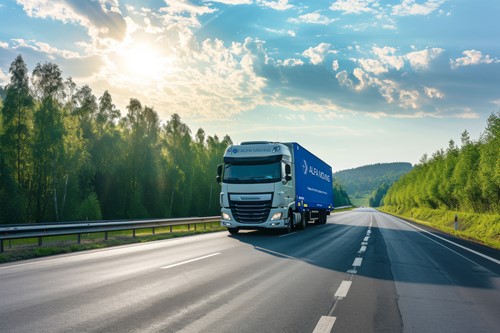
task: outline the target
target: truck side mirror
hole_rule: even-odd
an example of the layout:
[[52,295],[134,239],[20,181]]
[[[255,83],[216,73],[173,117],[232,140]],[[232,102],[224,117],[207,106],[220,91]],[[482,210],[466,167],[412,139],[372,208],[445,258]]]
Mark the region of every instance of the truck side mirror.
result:
[[222,164],[219,164],[217,167],[217,175],[216,179],[218,183],[221,183],[222,169]]
[[292,180],[291,173],[291,168],[290,164],[286,164],[285,167],[285,180],[288,181]]

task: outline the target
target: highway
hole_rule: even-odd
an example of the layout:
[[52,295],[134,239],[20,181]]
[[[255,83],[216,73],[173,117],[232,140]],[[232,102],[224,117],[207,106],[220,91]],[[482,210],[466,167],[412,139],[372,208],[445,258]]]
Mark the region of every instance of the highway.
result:
[[332,214],[325,225],[316,226],[310,225],[303,231],[284,235],[244,230],[234,237],[224,232],[55,256],[0,265],[0,332],[7,332],[322,332],[500,332],[500,251],[489,250],[429,233],[404,221],[369,208],[360,208],[352,211]]

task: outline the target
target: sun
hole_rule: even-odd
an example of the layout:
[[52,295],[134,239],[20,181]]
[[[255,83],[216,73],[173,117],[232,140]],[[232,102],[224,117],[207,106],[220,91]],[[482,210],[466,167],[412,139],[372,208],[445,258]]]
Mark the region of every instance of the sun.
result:
[[121,52],[124,62],[125,72],[134,77],[131,79],[140,80],[154,80],[172,72],[172,58],[161,53],[158,49],[147,44],[137,44],[126,48],[126,49]]

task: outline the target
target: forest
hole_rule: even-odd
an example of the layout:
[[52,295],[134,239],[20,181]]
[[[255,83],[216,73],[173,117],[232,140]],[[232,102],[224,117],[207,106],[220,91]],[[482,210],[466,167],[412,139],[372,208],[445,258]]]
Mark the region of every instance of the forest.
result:
[[469,133],[465,130],[461,136],[461,146],[457,147],[454,141],[450,140],[446,150],[440,149],[430,156],[426,155],[422,156],[419,164],[410,172],[400,178],[388,191],[383,201],[384,205],[402,208],[422,208],[437,209],[475,213],[500,214],[500,110],[489,116],[486,127],[480,138],[476,141],[471,140]]
[[0,163],[0,223],[18,223],[52,221],[141,218],[181,216],[203,216],[219,214],[219,186],[215,180],[215,171],[227,146],[232,143],[230,137],[207,136],[203,129],[197,129],[193,139],[190,128],[175,113],[162,125],[156,110],[131,97],[124,118],[113,103],[112,96],[106,91],[98,98],[94,96],[89,86],[78,87],[71,78],[63,79],[61,69],[54,63],[37,64],[30,76],[20,54],[10,66],[10,82],[4,90],[4,99],[1,108],[0,131],[1,154]]
[[361,205],[368,205],[374,207],[378,207],[381,199],[391,185],[404,174],[412,169],[412,164],[405,162],[396,162],[392,163],[379,163],[336,172],[333,177],[344,186],[345,191],[348,193],[354,204]]
[[[112,95],[107,91],[97,98],[88,85],[78,87],[70,77],[65,79],[59,66],[53,63],[38,63],[31,74],[20,54],[9,67],[10,83],[0,90],[0,224],[57,221],[73,221],[109,219],[154,218],[192,216],[211,216],[220,214],[219,199],[220,185],[215,181],[216,170],[228,145],[233,143],[227,134],[221,139],[216,135],[208,135],[200,127],[194,135],[178,114],[172,114],[169,120],[162,122],[154,108],[143,104],[137,99],[131,97],[124,116],[113,103]],[[340,206],[351,204],[340,184],[334,183],[335,205]]]

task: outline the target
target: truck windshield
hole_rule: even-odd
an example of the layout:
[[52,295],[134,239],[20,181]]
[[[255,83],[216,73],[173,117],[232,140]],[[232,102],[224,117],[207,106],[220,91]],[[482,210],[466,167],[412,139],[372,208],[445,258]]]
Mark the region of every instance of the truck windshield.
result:
[[247,163],[243,164],[239,163],[227,163],[225,164],[223,181],[227,183],[267,183],[281,181],[281,162],[273,162],[271,163],[263,163],[259,164]]

